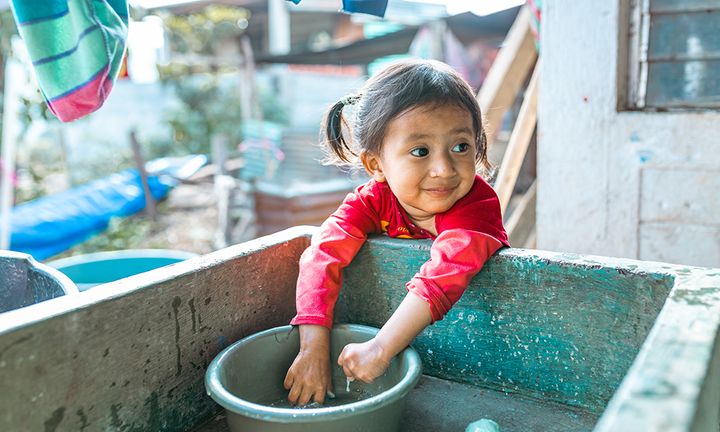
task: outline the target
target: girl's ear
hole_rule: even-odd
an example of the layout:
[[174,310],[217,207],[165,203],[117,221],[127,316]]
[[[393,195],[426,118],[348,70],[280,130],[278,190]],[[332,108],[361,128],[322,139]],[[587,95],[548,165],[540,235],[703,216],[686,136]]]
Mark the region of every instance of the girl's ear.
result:
[[374,154],[367,152],[363,152],[360,156],[361,161],[366,171],[375,181],[380,182],[384,182],[385,178],[380,160],[378,156]]

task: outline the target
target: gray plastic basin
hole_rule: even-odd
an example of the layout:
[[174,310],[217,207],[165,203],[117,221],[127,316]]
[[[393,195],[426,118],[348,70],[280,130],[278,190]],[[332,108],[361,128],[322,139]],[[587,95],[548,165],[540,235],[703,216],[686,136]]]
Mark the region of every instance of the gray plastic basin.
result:
[[16,309],[68,294],[77,294],[78,290],[75,284],[62,273],[44,264],[38,262],[30,255],[24,253],[2,250],[0,254],[0,313]]
[[319,407],[293,408],[286,404],[287,392],[282,386],[285,376],[299,350],[299,333],[290,326],[273,328],[242,339],[224,350],[212,361],[206,373],[205,384],[209,395],[226,410],[229,427],[231,432],[281,432],[302,431],[325,432],[393,432],[398,430],[405,397],[417,383],[421,374],[421,361],[416,351],[409,347],[393,359],[387,372],[370,384],[355,381],[350,384],[350,393],[346,391],[346,380],[342,369],[336,365],[336,360],[345,345],[370,340],[379,329],[360,325],[336,325],[331,332],[331,359],[335,400],[326,400],[326,406]]

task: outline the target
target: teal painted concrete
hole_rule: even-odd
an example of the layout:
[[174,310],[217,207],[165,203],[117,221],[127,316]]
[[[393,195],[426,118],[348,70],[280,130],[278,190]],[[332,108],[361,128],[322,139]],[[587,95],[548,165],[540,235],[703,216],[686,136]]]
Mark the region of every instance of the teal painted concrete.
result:
[[[492,258],[446,317],[428,328],[413,342],[423,358],[425,373],[433,376],[485,387],[526,394],[583,408],[596,413],[602,411],[632,363],[672,287],[672,277],[656,273],[648,273],[625,267],[609,267],[590,258],[571,255],[544,256],[509,248]],[[347,269],[344,290],[341,295],[338,320],[380,326],[389,316],[405,295],[405,284],[429,257],[430,242],[376,238],[361,250],[354,264]]]

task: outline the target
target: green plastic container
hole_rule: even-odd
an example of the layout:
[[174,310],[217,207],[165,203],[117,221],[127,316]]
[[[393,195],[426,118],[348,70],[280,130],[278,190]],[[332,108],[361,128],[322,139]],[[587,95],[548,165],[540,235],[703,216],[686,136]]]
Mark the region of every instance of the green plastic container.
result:
[[[327,398],[324,406],[310,406],[303,408],[295,408],[288,406],[285,400],[288,392],[283,387],[283,381],[288,370],[299,350],[299,334],[290,326],[282,326],[261,332],[243,339],[225,349],[212,361],[206,373],[205,384],[209,395],[226,410],[230,432],[396,432],[399,428],[406,395],[412,390],[420,378],[422,366],[418,353],[409,347],[393,359],[386,373],[370,384],[355,381],[347,385],[343,370],[333,363],[333,390],[336,400]],[[343,324],[334,326],[331,333],[331,359],[336,359],[346,344],[368,341],[377,333],[378,329],[360,325]]]
[[75,256],[52,261],[47,264],[63,273],[75,283],[81,292],[97,285],[107,283],[182,261],[197,256],[197,254],[183,251],[160,249],[131,249],[116,251],[102,252]]

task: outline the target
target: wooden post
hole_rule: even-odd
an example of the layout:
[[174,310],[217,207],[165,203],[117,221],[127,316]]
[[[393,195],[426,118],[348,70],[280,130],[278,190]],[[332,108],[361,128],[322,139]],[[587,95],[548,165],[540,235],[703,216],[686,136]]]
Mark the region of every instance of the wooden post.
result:
[[140,146],[137,140],[135,130],[130,131],[130,141],[133,154],[136,165],[140,174],[146,205],[145,212],[155,222],[157,219],[156,203],[151,193],[148,181],[148,176],[145,167],[145,163],[142,155]]
[[243,36],[240,41],[241,49],[243,60],[240,70],[240,80],[239,84],[240,92],[241,114],[243,122],[247,122],[253,118],[254,106],[254,62],[252,56],[252,51],[249,40],[247,36]]
[[521,198],[505,224],[507,231],[510,243],[514,247],[534,247],[533,244],[535,235],[536,213],[537,185],[536,179]]
[[519,172],[535,128],[537,117],[537,99],[538,93],[537,89],[538,73],[539,68],[537,65],[526,91],[522,106],[502,161],[500,167],[497,179],[494,186],[499,198],[502,212],[504,213],[506,209],[516,183]]
[[214,245],[217,249],[226,247],[231,243],[232,223],[230,211],[232,206],[232,196],[235,186],[235,182],[233,177],[227,174],[227,170],[225,165],[227,158],[227,137],[221,134],[216,134],[211,137],[211,154],[213,164],[217,167],[214,179],[214,188],[217,200],[218,222],[218,226],[215,234]]
[[482,85],[477,97],[485,122],[488,145],[490,145],[499,131],[505,113],[512,104],[518,92],[524,84],[526,79],[537,59],[537,54],[530,26],[530,14],[525,5],[520,10],[499,51]]

